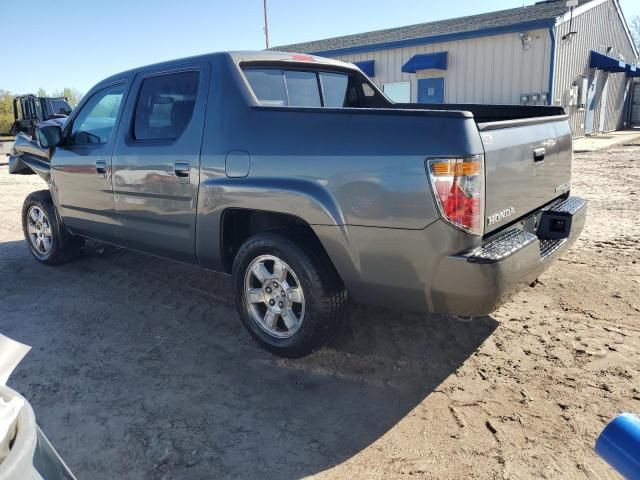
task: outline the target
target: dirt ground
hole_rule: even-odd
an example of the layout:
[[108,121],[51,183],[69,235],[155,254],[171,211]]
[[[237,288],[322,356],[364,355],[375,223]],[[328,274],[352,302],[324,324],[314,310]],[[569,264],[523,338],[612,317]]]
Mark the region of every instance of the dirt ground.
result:
[[587,227],[577,244],[532,286],[490,316],[469,321],[354,306],[342,334],[327,348],[303,360],[284,361],[255,348],[229,301],[229,283],[225,277],[111,247],[91,246],[84,259],[56,268],[41,267],[27,252],[20,226],[20,208],[26,194],[45,186],[36,176],[8,176],[6,166],[0,166],[0,332],[34,347],[9,382],[32,402],[41,425],[79,479],[203,479],[207,478],[294,479],[309,476],[320,479],[458,478],[618,478],[593,452],[594,440],[607,421],[622,410],[640,412],[640,141],[575,157],[573,192],[590,200]]

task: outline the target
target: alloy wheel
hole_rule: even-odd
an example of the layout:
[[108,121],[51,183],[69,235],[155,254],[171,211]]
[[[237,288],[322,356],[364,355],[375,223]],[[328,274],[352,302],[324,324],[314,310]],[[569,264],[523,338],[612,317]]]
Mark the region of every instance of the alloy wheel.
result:
[[27,230],[30,242],[34,250],[34,253],[40,258],[46,258],[51,252],[53,241],[51,225],[44,211],[39,206],[32,206],[29,210],[27,216]]
[[250,316],[263,331],[276,338],[288,338],[294,335],[300,328],[304,319],[305,311],[305,301],[303,289],[296,275],[290,266],[281,259],[273,255],[261,255],[253,260],[246,270],[244,283],[245,293],[245,306]]

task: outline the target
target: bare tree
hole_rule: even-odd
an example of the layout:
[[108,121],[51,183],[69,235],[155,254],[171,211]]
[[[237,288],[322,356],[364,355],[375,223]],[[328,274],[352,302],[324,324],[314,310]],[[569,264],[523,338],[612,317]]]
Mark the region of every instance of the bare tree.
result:
[[80,91],[74,88],[65,87],[64,89],[60,90],[55,90],[51,92],[51,97],[65,97],[73,107],[77,106],[83,95]]
[[629,23],[629,28],[637,50],[640,51],[640,16],[636,16],[631,19],[630,25]]

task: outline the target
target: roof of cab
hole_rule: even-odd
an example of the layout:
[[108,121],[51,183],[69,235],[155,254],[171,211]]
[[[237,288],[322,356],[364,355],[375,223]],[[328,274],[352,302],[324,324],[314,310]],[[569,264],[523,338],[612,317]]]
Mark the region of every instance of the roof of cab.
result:
[[315,55],[295,53],[279,51],[237,51],[228,53],[235,63],[248,62],[254,61],[289,62],[327,65],[352,69],[358,69],[353,64],[341,61]]
[[114,82],[120,80],[124,77],[148,70],[152,68],[155,69],[162,66],[171,67],[179,66],[184,63],[196,61],[209,61],[215,58],[225,56],[229,57],[235,64],[239,64],[243,62],[257,62],[261,61],[270,62],[286,62],[310,64],[318,64],[353,69],[358,69],[353,64],[313,55],[273,51],[230,51],[228,52],[216,52],[195,56],[176,59],[138,67],[113,75],[99,82],[96,86]]

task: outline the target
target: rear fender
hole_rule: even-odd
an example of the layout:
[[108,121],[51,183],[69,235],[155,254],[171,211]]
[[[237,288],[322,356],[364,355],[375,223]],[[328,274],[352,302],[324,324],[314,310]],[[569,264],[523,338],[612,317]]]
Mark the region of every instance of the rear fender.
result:
[[343,215],[335,199],[328,190],[315,181],[299,178],[247,177],[242,179],[222,177],[201,182],[198,201],[196,250],[200,265],[218,270],[223,268],[221,253],[221,224],[223,211],[232,208],[236,208],[265,211],[290,215],[300,218],[311,226],[320,225],[339,227],[344,231],[345,223]]

